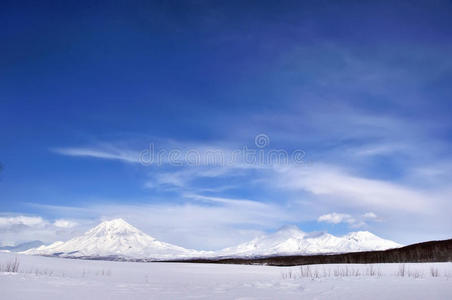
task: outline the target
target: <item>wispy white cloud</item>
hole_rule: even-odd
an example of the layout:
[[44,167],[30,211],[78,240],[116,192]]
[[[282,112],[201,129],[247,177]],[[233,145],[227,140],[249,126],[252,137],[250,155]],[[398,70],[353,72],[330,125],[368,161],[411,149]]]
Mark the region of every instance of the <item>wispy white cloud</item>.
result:
[[55,220],[53,224],[55,227],[64,228],[72,228],[78,225],[78,223],[70,220],[60,219],[56,220]]
[[377,219],[377,215],[375,213],[371,212],[366,212],[368,213],[363,214],[363,217],[366,219]]
[[[247,171],[239,167],[228,166],[206,167],[201,166],[197,167],[182,167],[176,170],[170,171],[157,171],[151,172],[150,177],[151,177],[146,183],[146,188],[159,188],[166,187],[188,189],[193,188],[192,182],[197,179],[202,178],[215,178],[227,176],[232,174],[233,172],[235,177]],[[222,188],[223,187],[218,187],[215,189]]]
[[371,144],[360,147],[351,148],[350,151],[351,152],[357,155],[362,156],[386,155],[397,153],[401,153],[406,152],[410,150],[408,146],[407,145],[392,143],[381,143],[377,144]]
[[356,222],[356,221],[351,215],[347,214],[337,213],[333,212],[333,213],[326,214],[321,216],[316,220],[319,222],[323,222],[335,224],[344,223],[352,224]]
[[267,204],[260,202],[247,199],[238,199],[232,198],[216,197],[208,196],[193,194],[184,194],[184,197],[200,201],[204,201],[221,204],[232,206],[240,207],[244,209],[247,208],[271,208],[271,206]]
[[0,217],[0,228],[5,229],[20,226],[34,227],[47,225],[49,223],[43,219],[40,217],[30,216],[26,216],[18,215],[20,216]]
[[[0,216],[0,228],[1,238],[0,242],[3,244],[10,244],[12,245],[33,240],[40,240],[46,243],[52,242],[58,240],[65,240],[76,234],[81,232],[77,229],[83,230],[85,221],[81,222],[77,222],[72,220],[62,219],[58,219],[53,221],[37,215],[21,215],[2,213]],[[81,224],[81,228],[76,228]]]
[[90,157],[103,159],[107,159],[118,160],[133,163],[139,163],[140,153],[111,146],[107,147],[103,147],[94,148],[88,147],[77,147],[57,148],[51,149],[56,153],[64,155],[73,156]]
[[343,223],[347,224],[352,228],[357,228],[370,225],[367,222],[373,222],[378,221],[377,215],[372,212],[368,212],[361,215],[351,216],[353,215],[342,213],[338,213],[334,212],[319,216],[317,220],[319,222],[323,222],[331,224],[338,224]]
[[423,213],[429,213],[433,209],[432,205],[432,196],[427,194],[423,191],[415,188],[375,179],[370,179],[362,177],[351,175],[339,168],[328,165],[308,165],[300,167],[279,169],[279,184],[284,188],[298,190],[305,190],[319,197],[347,206],[370,208],[387,209],[410,212]]

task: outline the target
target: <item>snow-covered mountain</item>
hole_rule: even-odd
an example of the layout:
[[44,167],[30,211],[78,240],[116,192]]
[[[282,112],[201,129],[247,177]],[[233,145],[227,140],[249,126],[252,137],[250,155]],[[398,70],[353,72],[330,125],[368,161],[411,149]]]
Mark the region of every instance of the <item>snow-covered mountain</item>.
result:
[[369,232],[365,231],[353,232],[341,237],[337,237],[327,233],[314,234],[302,232],[297,226],[286,226],[274,233],[263,235],[243,244],[217,251],[200,251],[187,249],[159,241],[137,229],[121,219],[115,219],[110,221],[106,221],[91,229],[81,236],[72,239],[66,242],[56,242],[47,246],[43,246],[25,251],[22,253],[40,255],[55,255],[65,257],[118,257],[132,259],[172,259],[195,258],[232,257],[245,257],[279,255],[303,254],[338,253],[374,250],[381,250],[400,247],[398,243],[380,238]]
[[295,226],[285,226],[276,232],[258,237],[249,242],[244,243],[234,247],[227,248],[215,253],[220,256],[242,257],[297,254],[341,253],[374,250],[382,250],[400,247],[403,246],[392,241],[383,239],[369,232],[365,231],[353,232],[341,237],[337,237],[328,233],[312,234],[305,233]]
[[72,239],[66,242],[56,242],[47,246],[43,246],[22,252],[26,254],[51,255],[56,255],[66,257],[109,257],[113,256],[127,258],[145,258],[162,259],[192,257],[202,255],[200,251],[191,250],[159,241],[152,237],[144,233],[121,219],[115,219],[110,221],[106,221],[91,229],[81,236]]

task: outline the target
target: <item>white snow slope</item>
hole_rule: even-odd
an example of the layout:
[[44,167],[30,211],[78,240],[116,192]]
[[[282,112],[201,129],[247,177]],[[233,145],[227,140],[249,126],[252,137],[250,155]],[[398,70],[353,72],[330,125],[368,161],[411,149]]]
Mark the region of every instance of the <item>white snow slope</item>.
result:
[[342,237],[338,237],[325,233],[315,235],[305,233],[295,226],[287,226],[274,233],[261,236],[247,243],[217,251],[201,251],[191,250],[159,241],[137,229],[121,219],[106,221],[87,232],[83,235],[72,239],[66,242],[57,242],[47,246],[43,246],[25,251],[24,254],[47,255],[56,255],[64,257],[102,257],[115,256],[127,258],[145,259],[172,259],[196,257],[242,257],[295,254],[338,253],[347,252],[373,250],[380,250],[399,247],[402,245],[378,237],[369,232],[363,231],[350,233]]
[[[241,265],[198,264],[180,263],[141,263],[69,259],[0,253],[0,299],[56,299],[60,300],[81,299],[87,300],[96,299],[157,299],[161,300],[172,299],[348,299],[451,299],[452,291],[452,263],[396,264],[352,265],[315,265],[299,267],[280,267]],[[20,264],[17,273],[6,273],[3,268],[16,258]]]

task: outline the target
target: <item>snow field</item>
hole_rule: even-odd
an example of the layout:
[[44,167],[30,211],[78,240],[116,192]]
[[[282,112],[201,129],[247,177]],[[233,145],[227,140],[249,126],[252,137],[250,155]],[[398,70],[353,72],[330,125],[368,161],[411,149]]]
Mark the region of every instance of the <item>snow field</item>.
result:
[[[177,263],[138,263],[69,259],[0,253],[0,287],[2,299],[171,299],[450,299],[452,294],[452,263],[343,265],[319,265],[287,267]],[[19,264],[16,272],[4,272],[3,268],[16,259]]]

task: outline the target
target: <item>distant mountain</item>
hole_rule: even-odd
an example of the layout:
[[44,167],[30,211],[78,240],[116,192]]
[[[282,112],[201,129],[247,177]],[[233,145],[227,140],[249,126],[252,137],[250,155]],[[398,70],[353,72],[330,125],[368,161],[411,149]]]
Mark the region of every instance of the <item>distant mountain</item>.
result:
[[182,260],[168,260],[171,262],[177,262],[181,261],[195,263],[237,264],[257,264],[275,266],[294,266],[316,264],[370,264],[393,263],[415,263],[438,262],[452,262],[452,239],[447,240],[431,241],[414,244],[398,248],[383,250],[364,251],[332,254],[316,254],[276,255],[261,257],[234,257],[198,258]]
[[32,241],[23,243],[13,246],[6,246],[0,247],[0,250],[14,252],[21,252],[29,249],[38,247],[44,244],[44,243],[38,240],[34,240],[36,241]]
[[115,219],[110,221],[106,221],[91,229],[81,236],[72,239],[66,242],[56,242],[47,246],[43,246],[25,251],[24,254],[55,255],[65,257],[111,257],[134,258],[149,258],[160,259],[171,258],[194,257],[202,254],[202,252],[187,249],[159,241],[152,237],[144,233],[121,219]]
[[341,237],[337,237],[328,233],[314,234],[305,233],[295,226],[286,226],[274,233],[263,235],[243,244],[217,251],[200,251],[187,249],[159,241],[134,227],[121,219],[106,221],[91,229],[81,236],[74,238],[66,242],[56,242],[47,246],[42,246],[24,251],[25,254],[52,255],[64,257],[97,258],[151,259],[160,260],[195,258],[238,257],[253,257],[279,255],[291,255],[337,253],[377,250],[381,250],[400,247],[400,244],[380,238],[367,231],[353,232]]
[[215,253],[220,256],[234,257],[268,256],[275,255],[312,254],[339,253],[376,250],[382,250],[401,247],[402,245],[392,241],[383,239],[369,232],[365,231],[353,232],[341,237],[337,237],[328,233],[312,234],[305,233],[295,226],[285,226],[276,232],[258,237],[249,242],[244,243],[234,247],[224,249]]

